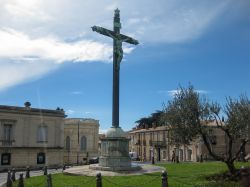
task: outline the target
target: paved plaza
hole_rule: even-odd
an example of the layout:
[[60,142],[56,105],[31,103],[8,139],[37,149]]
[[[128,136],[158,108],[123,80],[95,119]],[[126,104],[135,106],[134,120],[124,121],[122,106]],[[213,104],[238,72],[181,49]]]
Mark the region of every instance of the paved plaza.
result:
[[145,173],[152,173],[157,172],[161,172],[166,169],[162,167],[149,164],[145,164],[138,163],[134,164],[137,165],[141,167],[143,169],[135,171],[118,172],[108,171],[94,170],[89,168],[89,165],[80,166],[76,166],[71,168],[66,169],[64,172],[66,174],[73,175],[92,176],[96,176],[97,173],[101,173],[102,176],[118,176],[137,175],[141,175]]
[[[6,183],[7,179],[7,172],[3,172],[1,173],[0,174],[0,187],[5,183]],[[35,171],[30,171],[30,175],[31,177],[36,176],[40,176],[44,174],[43,171],[44,170],[33,170]],[[62,169],[48,169],[48,173],[54,174],[57,173],[62,173]],[[25,171],[19,171],[17,172],[16,173],[16,179],[18,179],[21,172],[22,173],[23,173],[25,177]]]

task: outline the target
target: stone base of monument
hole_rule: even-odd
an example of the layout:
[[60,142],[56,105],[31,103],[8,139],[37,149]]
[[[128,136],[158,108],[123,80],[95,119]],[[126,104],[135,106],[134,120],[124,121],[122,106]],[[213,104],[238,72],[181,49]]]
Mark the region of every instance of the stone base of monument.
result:
[[131,159],[129,155],[129,139],[125,137],[125,135],[124,131],[120,128],[115,128],[111,127],[108,131],[107,130],[106,137],[101,139],[101,154],[99,158],[99,164],[97,165],[90,165],[90,169],[109,171],[130,171],[139,170],[142,168],[139,166],[133,166],[131,163]]

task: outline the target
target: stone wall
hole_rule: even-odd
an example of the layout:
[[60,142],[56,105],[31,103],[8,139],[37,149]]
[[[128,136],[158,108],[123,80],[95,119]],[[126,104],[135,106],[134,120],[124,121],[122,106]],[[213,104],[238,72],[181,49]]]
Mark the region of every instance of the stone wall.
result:
[[[64,162],[67,164],[82,164],[86,163],[89,158],[96,156],[98,156],[98,145],[99,135],[98,137],[99,129],[99,121],[97,120],[92,119],[72,118],[68,118],[70,119],[65,119],[64,132],[64,147],[65,145],[64,154]],[[81,141],[82,137],[86,137],[86,148],[82,149],[81,145]],[[66,145],[67,137],[69,137],[70,141],[70,149],[68,150]]]
[[[10,149],[9,152],[11,155],[11,164],[9,165],[0,165],[0,170],[2,170],[10,168],[25,168],[28,166],[30,166],[32,168],[44,167],[45,165],[53,167],[54,166],[63,166],[63,149],[46,149],[46,150],[42,148],[31,148],[33,149],[27,148],[29,149],[25,148],[18,149],[12,148],[14,149]],[[37,154],[42,152],[43,153],[45,153],[45,163],[43,164],[38,164],[37,161]],[[2,153],[6,153],[5,151],[1,150],[0,151],[0,155],[2,155]]]

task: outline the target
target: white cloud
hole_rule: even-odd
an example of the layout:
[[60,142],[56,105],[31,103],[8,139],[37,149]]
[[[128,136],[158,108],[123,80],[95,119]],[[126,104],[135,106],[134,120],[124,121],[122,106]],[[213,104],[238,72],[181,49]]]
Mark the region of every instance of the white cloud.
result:
[[83,61],[107,61],[110,59],[112,50],[110,46],[96,42],[86,40],[82,40],[74,43],[67,43],[59,40],[59,39],[51,37],[35,38],[34,39],[23,33],[16,31],[12,29],[6,29],[4,30],[0,30],[0,39],[1,43],[0,48],[0,58],[20,59],[24,59],[27,57],[34,57],[38,59],[48,60],[52,61],[56,63],[62,63],[66,61],[78,62]]
[[[124,1],[109,0],[105,1],[89,0],[75,0],[74,3],[70,0],[2,0],[0,8],[0,39],[1,43],[0,48],[0,90],[28,81],[36,79],[53,70],[61,64],[65,62],[110,61],[112,53],[112,40],[91,31],[90,27],[94,25],[98,25],[112,29],[113,9],[117,8],[121,9],[122,32],[138,39],[140,43],[155,42],[177,43],[184,42],[200,37],[219,15],[226,10],[232,0],[226,0],[222,2],[214,1],[193,1],[159,0],[156,4],[154,0],[143,1],[141,0],[136,1],[132,0]],[[124,52],[129,53],[135,48],[130,45],[125,45]],[[5,76],[10,73],[12,76]]]
[[66,111],[67,116],[68,115],[71,115],[75,113],[75,111],[70,109]]
[[[43,75],[55,69],[56,64],[60,64],[68,61],[75,62],[98,61],[110,61],[112,52],[111,46],[104,44],[88,40],[82,40],[72,43],[67,43],[57,38],[49,37],[36,38],[32,38],[24,33],[16,31],[12,29],[0,29],[0,39],[1,43],[0,48],[0,90],[3,90],[12,86],[38,78]],[[132,50],[127,49],[128,54]]]
[[[93,25],[100,25],[112,29],[113,10],[118,7],[121,11],[122,32],[127,33],[131,33],[144,42],[181,42],[195,38],[202,35],[218,16],[225,11],[233,0],[215,1],[198,1],[192,0],[188,1],[164,0],[158,0],[156,4],[154,0],[136,0],[119,1],[113,0],[102,1],[92,0],[75,0],[73,4],[71,0],[3,0],[1,11],[3,15],[0,18],[0,25],[5,27],[23,31],[31,35],[54,33],[57,36],[67,38],[80,35],[82,32],[87,33],[86,36],[101,39],[89,29]],[[7,16],[10,19],[6,20]]]
[[38,0],[34,1],[21,0],[17,0],[16,3],[12,3],[14,2],[5,5],[5,8],[8,13],[13,16],[18,17],[34,16],[41,20],[46,21],[52,19],[52,17],[51,17],[42,11],[40,11],[38,5],[39,7],[39,2]]
[[20,61],[19,63],[7,62],[2,62],[8,60],[2,60],[4,61],[0,61],[1,66],[0,67],[0,91],[24,82],[31,81],[33,81],[39,78],[43,75],[57,68],[57,66],[52,63],[48,62],[39,61],[39,63],[23,63]]

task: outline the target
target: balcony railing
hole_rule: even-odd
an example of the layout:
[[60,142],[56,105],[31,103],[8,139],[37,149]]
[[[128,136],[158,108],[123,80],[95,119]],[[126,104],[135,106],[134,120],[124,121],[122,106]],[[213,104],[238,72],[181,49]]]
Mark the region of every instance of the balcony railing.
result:
[[138,141],[134,144],[137,145],[141,145],[141,141],[140,140],[136,140]]
[[0,145],[3,147],[11,147],[15,141],[16,140],[0,140]]
[[152,141],[152,146],[159,147],[166,147],[167,143],[166,145],[166,141]]

